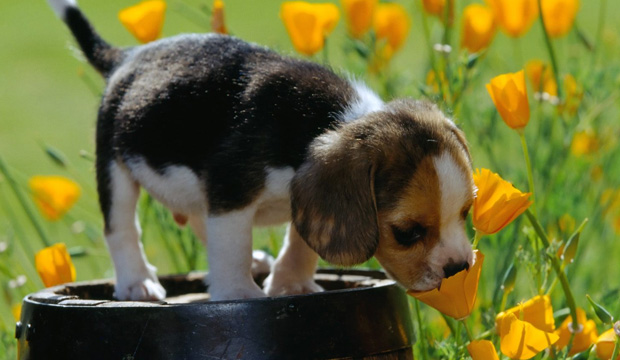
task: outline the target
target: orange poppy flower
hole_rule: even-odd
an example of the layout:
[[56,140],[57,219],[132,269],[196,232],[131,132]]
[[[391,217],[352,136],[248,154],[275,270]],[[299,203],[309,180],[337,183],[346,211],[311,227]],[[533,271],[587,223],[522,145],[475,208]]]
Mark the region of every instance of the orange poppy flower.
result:
[[469,353],[473,360],[499,360],[497,352],[492,342],[488,340],[474,340],[467,345],[467,349]]
[[501,30],[511,37],[519,37],[525,34],[530,28],[537,17],[538,13],[538,7],[537,0],[486,0],[493,10],[499,26]]
[[557,342],[559,338],[554,332],[547,332],[536,327],[529,322],[520,320],[512,313],[509,313],[501,319],[501,325],[499,333],[500,337],[500,344],[501,352],[512,359],[529,359],[535,356],[542,351]]
[[[568,354],[570,356],[587,350],[590,346],[596,342],[598,335],[596,327],[596,323],[592,320],[588,320],[584,310],[580,308],[577,308],[577,322],[579,325],[577,330],[574,336],[572,346]],[[555,333],[560,337],[558,341],[555,345],[559,350],[567,346],[572,335],[572,331],[568,328],[569,324],[572,324],[572,317],[569,315],[562,323]]]
[[443,15],[444,8],[445,6],[446,0],[422,0],[423,6],[425,11],[429,14],[437,16],[441,18]]
[[34,201],[41,213],[45,218],[52,221],[59,220],[65,213],[69,211],[78,199],[81,193],[79,185],[72,180],[62,176],[33,176],[28,183]]
[[411,24],[411,20],[406,10],[402,5],[395,3],[385,3],[377,5],[373,22],[373,26],[378,40],[382,40],[386,41],[381,54],[384,59],[390,59],[396,51],[397,51],[403,46],[408,35]]
[[310,3],[301,1],[283,2],[280,11],[280,16],[283,21],[290,38],[296,50],[301,53],[310,56],[321,50],[324,46],[326,36],[330,34],[336,26],[340,16],[338,8],[334,4],[326,3]]
[[[599,359],[608,360],[612,357],[616,339],[617,336],[613,328],[611,328],[603,333],[597,338],[596,343],[596,354]],[[620,360],[620,354],[614,359],[616,360]]]
[[474,200],[472,221],[476,231],[487,235],[496,233],[509,224],[527,209],[532,203],[529,199],[532,193],[523,193],[517,189],[510,183],[502,179],[498,174],[494,173],[487,169],[477,169],[473,176],[477,192]]
[[58,243],[40,250],[35,256],[35,267],[41,278],[45,286],[49,287],[75,281],[76,277],[76,272],[70,256],[64,243]]
[[370,27],[371,27],[374,13],[378,0],[341,0],[342,5],[346,19],[348,32],[353,38],[360,38],[369,31]]
[[160,37],[163,26],[166,7],[166,3],[161,0],[149,0],[121,10],[118,15],[119,19],[129,32],[133,34],[140,42],[145,43],[153,41]]
[[568,33],[572,27],[578,11],[579,9],[579,0],[542,0],[541,7],[546,29],[549,36],[555,38],[563,36]]
[[496,30],[494,15],[492,9],[486,6],[478,4],[471,4],[466,7],[463,14],[463,29],[462,33],[461,46],[465,48],[471,53],[475,53],[489,46],[495,34]]
[[500,75],[491,79],[486,86],[489,93],[499,113],[506,124],[510,127],[516,130],[522,129],[528,124],[530,117],[530,110],[525,81],[525,75],[523,70],[516,73],[511,73]]
[[408,294],[445,314],[458,320],[466,318],[471,312],[475,304],[480,274],[484,259],[484,255],[478,250],[474,250],[475,260],[473,265],[470,269],[461,271],[453,276],[443,279],[439,288],[423,292],[408,291]]

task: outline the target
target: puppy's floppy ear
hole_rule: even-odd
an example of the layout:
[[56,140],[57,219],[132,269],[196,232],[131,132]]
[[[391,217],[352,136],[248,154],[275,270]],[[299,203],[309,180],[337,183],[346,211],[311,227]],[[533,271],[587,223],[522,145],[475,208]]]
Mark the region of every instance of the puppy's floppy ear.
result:
[[375,253],[379,239],[377,209],[374,191],[374,177],[376,162],[372,147],[365,145],[365,134],[341,128],[337,131],[331,131],[319,137],[310,145],[308,157],[296,173],[291,184],[291,198],[293,221],[298,231],[312,249],[329,262],[341,265],[352,265],[366,261]]

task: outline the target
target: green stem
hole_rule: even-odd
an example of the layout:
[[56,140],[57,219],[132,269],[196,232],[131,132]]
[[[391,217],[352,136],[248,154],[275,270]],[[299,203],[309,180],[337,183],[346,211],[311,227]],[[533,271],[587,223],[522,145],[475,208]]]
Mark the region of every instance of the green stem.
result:
[[535,191],[534,184],[532,167],[528,149],[524,132],[522,129],[518,131],[520,138],[523,150],[525,160],[527,169],[528,180],[529,186],[529,192],[532,194],[531,199],[534,203],[532,205],[534,215],[536,215]]
[[422,323],[421,311],[420,310],[419,302],[416,298],[416,300],[414,300],[414,305],[418,326],[419,339],[418,343],[420,344],[420,352],[421,360],[426,360],[427,356],[426,340],[425,338],[424,329]]
[[470,342],[474,340],[474,337],[473,337],[471,332],[466,322],[466,319],[463,319],[459,321],[461,321],[465,329],[467,337]]
[[[557,275],[561,284],[572,319],[577,319],[576,304],[565,273],[562,269],[559,260],[556,256],[549,256],[549,260]],[[547,236],[535,215],[528,209],[525,213],[534,229],[543,243],[545,250],[549,248],[550,244],[549,240]]]
[[483,236],[484,234],[477,230],[476,230],[474,239],[472,247],[473,250],[477,249],[478,244],[480,240]]
[[547,30],[542,10],[542,0],[537,0],[538,8],[540,16],[539,16],[543,30],[545,41],[546,46],[549,53],[550,58],[554,77],[557,87],[558,98],[562,99],[562,88],[559,81],[559,70],[558,65],[553,47],[551,41],[550,37]]
[[52,244],[45,232],[42,225],[32,209],[31,208],[25,198],[23,194],[19,191],[18,186],[15,180],[9,171],[2,157],[0,157],[0,172],[6,179],[10,187],[21,206],[38,234],[43,243],[46,248],[52,245]]
[[601,41],[605,23],[606,15],[607,4],[607,0],[601,0],[598,17],[599,17],[595,43],[595,50],[593,53],[593,59],[592,63],[594,64],[596,63],[597,55],[599,54],[602,47]]
[[435,81],[438,87],[440,95],[442,100],[445,101],[446,97],[444,91],[439,68],[435,57],[435,52],[433,48],[428,22],[428,15],[423,11],[421,11],[422,17],[422,22],[424,35],[427,43],[429,56],[431,67],[435,74]]
[[329,59],[328,40],[327,36],[326,35],[324,39],[323,54],[323,61],[325,66],[329,66]]
[[507,298],[510,292],[504,291],[503,292],[502,298],[500,306],[498,313],[504,312],[507,301]]

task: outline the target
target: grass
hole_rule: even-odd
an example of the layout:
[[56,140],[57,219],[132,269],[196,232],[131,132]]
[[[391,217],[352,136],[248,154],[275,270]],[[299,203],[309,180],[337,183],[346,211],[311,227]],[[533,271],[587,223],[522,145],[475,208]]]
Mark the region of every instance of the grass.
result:
[[[601,199],[606,190],[620,190],[620,168],[617,138],[620,132],[620,26],[611,15],[620,12],[618,1],[583,1],[577,20],[580,29],[596,46],[596,51],[590,51],[583,46],[575,29],[565,37],[553,41],[561,74],[571,73],[586,91],[576,116],[560,116],[551,104],[535,102],[531,94],[532,118],[525,132],[533,165],[538,217],[551,239],[566,240],[572,231],[560,225],[571,217],[578,225],[585,217],[590,220],[582,235],[575,263],[567,268],[567,275],[578,305],[594,316],[585,298],[586,293],[620,317],[620,303],[616,302],[620,289],[620,250],[613,222],[619,214],[607,213]],[[70,177],[80,183],[84,193],[74,208],[58,223],[45,223],[45,230],[53,241],[63,241],[72,250],[79,280],[112,276],[111,264],[101,234],[101,219],[97,206],[92,158],[95,119],[102,80],[76,53],[74,43],[68,31],[43,1],[32,3],[12,1],[0,3],[0,34],[3,49],[0,53],[0,157],[7,163],[21,190],[27,195],[27,178],[37,174],[58,174]],[[524,37],[514,40],[499,32],[487,53],[472,70],[470,84],[457,107],[440,101],[441,105],[467,133],[475,168],[487,167],[524,190],[529,187],[519,137],[501,121],[484,87],[491,77],[523,68],[529,59],[549,59],[538,21]],[[479,288],[479,310],[472,315],[475,334],[491,328],[501,295],[499,285],[509,265],[515,261],[518,269],[516,289],[507,299],[509,307],[537,293],[543,279],[554,280],[545,266],[538,266],[535,236],[524,216],[500,233],[483,239],[479,248],[487,255]],[[12,337],[14,322],[10,309],[25,295],[43,287],[32,265],[32,255],[43,246],[26,215],[8,187],[6,178],[0,178],[0,242],[8,246],[0,252],[0,353],[14,359],[16,350]],[[413,23],[407,42],[380,77],[368,73],[364,62],[345,50],[348,43],[343,19],[328,40],[329,64],[338,71],[351,73],[367,82],[387,99],[402,96],[440,98],[425,86],[426,73],[430,68],[428,44],[424,38],[421,4],[417,1],[400,2],[409,10]],[[162,274],[207,268],[205,257],[190,231],[176,229],[166,209],[142,196],[140,215],[148,220],[143,232],[147,255]],[[236,36],[296,56],[278,15],[279,2],[227,0],[227,25]],[[104,38],[116,45],[129,46],[137,43],[117,20],[117,11],[134,2],[81,0],[80,6]],[[195,0],[169,1],[163,36],[209,30],[209,20],[202,10],[206,2]],[[448,357],[462,351],[449,339],[442,341],[443,321],[436,311],[422,304],[421,317],[428,326],[423,331],[431,337],[430,350],[416,345],[416,356]],[[574,134],[582,130],[595,130],[601,145],[595,153],[585,156],[571,154],[570,147]],[[256,247],[276,251],[284,234],[281,228],[255,230]],[[559,321],[566,313],[566,303],[557,285],[552,293]],[[66,156],[69,166],[60,167],[44,152],[50,146]],[[432,43],[441,39],[442,27],[436,19],[428,18]],[[23,273],[28,280],[20,287],[12,288],[10,282]],[[456,15],[472,1],[457,1]],[[455,50],[449,59],[453,65],[462,59]],[[453,36],[453,48],[458,48],[458,25]],[[599,12],[602,3],[608,6],[601,19]],[[601,171],[601,178],[592,178],[591,171]],[[323,54],[318,54],[312,60],[324,62]]]

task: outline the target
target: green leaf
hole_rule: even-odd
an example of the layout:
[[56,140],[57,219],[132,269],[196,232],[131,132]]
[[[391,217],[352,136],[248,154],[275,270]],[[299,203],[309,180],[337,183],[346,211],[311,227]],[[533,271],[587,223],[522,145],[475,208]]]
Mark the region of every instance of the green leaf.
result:
[[47,156],[57,165],[63,168],[66,168],[68,163],[67,157],[58,149],[48,145],[43,144],[44,149]]
[[586,218],[565,244],[561,257],[562,260],[565,265],[572,263],[577,251],[580,237],[582,231],[589,219]]
[[613,322],[613,316],[601,305],[593,301],[589,295],[586,295],[587,298],[594,310],[598,318],[605,324],[612,324]]

